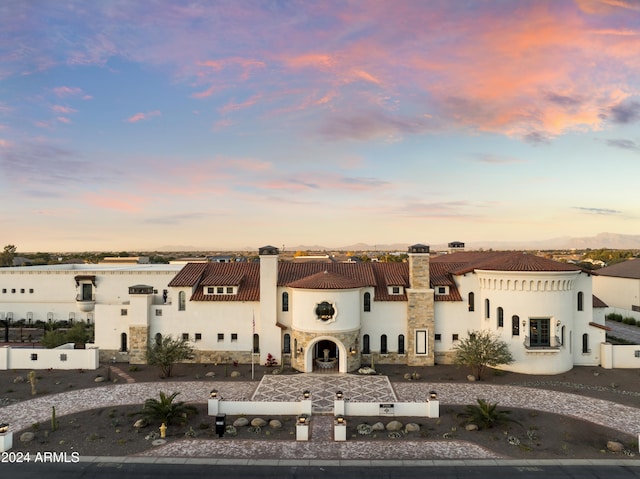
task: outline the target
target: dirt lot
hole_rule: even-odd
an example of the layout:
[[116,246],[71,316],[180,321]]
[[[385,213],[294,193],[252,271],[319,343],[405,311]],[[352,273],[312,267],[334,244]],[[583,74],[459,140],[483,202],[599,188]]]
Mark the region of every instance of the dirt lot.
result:
[[[510,423],[481,431],[466,431],[458,415],[463,408],[441,405],[441,417],[437,419],[413,418],[400,418],[402,423],[416,422],[420,431],[402,433],[399,438],[390,438],[387,431],[377,431],[363,436],[357,429],[358,424],[375,424],[381,418],[348,418],[348,441],[461,440],[480,445],[506,457],[519,458],[621,458],[638,459],[637,438],[586,422],[552,414],[513,408],[509,416],[520,424]],[[52,432],[49,423],[35,424],[27,430],[36,433],[32,443],[22,444],[18,439],[23,430],[14,434],[14,451],[77,451],[83,455],[128,455],[142,452],[153,447],[151,443],[159,424],[153,424],[141,430],[132,428],[141,406],[96,409],[59,418],[59,428]],[[570,372],[554,376],[532,376],[489,371],[484,382],[491,384],[520,385],[550,389],[604,399],[640,408],[640,370],[607,370],[597,367],[576,367]],[[277,429],[266,426],[259,429],[239,428],[237,436],[216,437],[213,418],[206,415],[206,404],[197,404],[199,412],[180,425],[171,426],[167,437],[174,440],[187,436],[205,440],[228,441],[243,439],[295,441],[295,422],[293,417],[263,418],[280,420],[283,428]],[[103,387],[111,382],[122,382],[126,379],[119,376],[106,365],[95,371],[37,371],[36,397],[81,388]],[[378,365],[379,372],[388,376],[392,383],[406,381],[403,376],[408,372],[419,372],[423,382],[466,382],[468,370],[452,366],[437,366],[429,368],[413,368]],[[0,406],[33,399],[27,371],[1,371],[0,376]],[[216,381],[246,381],[250,376],[249,366],[239,366],[242,377],[235,379],[230,377],[233,366],[184,364],[176,367],[174,380],[204,380],[206,372],[214,372]],[[130,368],[126,365],[117,365],[137,382],[161,381],[155,368],[147,367]],[[606,450],[608,440],[619,440],[627,450],[637,453],[634,458],[622,453],[615,454]],[[271,370],[256,366],[255,375],[256,381]],[[95,383],[96,376],[104,376],[105,382]],[[237,418],[228,418],[229,424]],[[21,376],[25,382],[16,381]]]

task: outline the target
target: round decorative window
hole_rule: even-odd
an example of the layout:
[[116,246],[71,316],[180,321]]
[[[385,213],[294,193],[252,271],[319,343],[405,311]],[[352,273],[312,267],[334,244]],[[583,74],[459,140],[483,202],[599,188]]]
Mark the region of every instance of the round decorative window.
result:
[[333,318],[335,314],[335,309],[331,303],[325,301],[318,304],[315,311],[318,318],[322,321],[327,321]]

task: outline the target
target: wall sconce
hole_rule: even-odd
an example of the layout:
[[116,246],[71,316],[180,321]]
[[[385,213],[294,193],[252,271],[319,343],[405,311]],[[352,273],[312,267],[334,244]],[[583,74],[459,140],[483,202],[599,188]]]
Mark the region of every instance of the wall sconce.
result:
[[355,355],[357,353],[357,349],[353,347],[352,346],[349,350],[349,351],[351,355]]
[[303,349],[301,346],[300,348],[298,348],[297,352],[298,354],[302,354],[304,350]]
[[524,328],[526,325],[526,320],[522,320],[522,327]]
[[336,398],[337,400],[341,400],[343,399],[343,395],[342,391],[337,391],[336,394]]
[[304,392],[303,390],[303,398],[305,399],[309,399],[310,397],[310,392],[309,390],[305,390]]
[[9,424],[7,423],[3,423],[1,424],[0,425],[0,434],[4,434],[4,433],[8,432],[9,426]]
[[299,416],[297,419],[298,424],[302,425],[306,424],[306,417],[304,416]]
[[211,390],[210,394],[210,398],[213,399],[218,399],[218,391],[216,390]]
[[430,390],[429,396],[430,400],[435,400],[437,399],[437,395],[436,391],[432,390],[431,392]]
[[336,422],[339,424],[343,424],[345,423],[345,419],[344,416],[338,415],[340,416],[336,416]]
[[558,328],[561,324],[561,322],[559,319],[556,324]]

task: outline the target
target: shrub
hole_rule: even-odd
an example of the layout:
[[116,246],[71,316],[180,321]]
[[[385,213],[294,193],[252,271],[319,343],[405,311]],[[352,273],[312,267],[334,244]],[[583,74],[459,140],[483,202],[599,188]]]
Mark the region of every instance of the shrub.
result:
[[158,420],[168,425],[178,418],[184,418],[197,413],[197,408],[182,401],[173,402],[179,392],[175,392],[169,396],[162,392],[159,393],[160,398],[159,400],[151,398],[146,400],[141,414],[148,419],[153,420]]
[[477,405],[470,405],[466,406],[463,412],[457,416],[464,418],[463,424],[468,424],[472,423],[477,425],[481,429],[491,428],[496,425],[502,424],[507,422],[511,422],[521,425],[518,422],[510,418],[509,415],[511,411],[497,409],[497,403],[492,404],[483,399],[477,399]]
[[615,313],[611,313],[607,315],[606,315],[605,319],[608,320],[610,320],[618,322],[622,322],[623,318],[621,314]]

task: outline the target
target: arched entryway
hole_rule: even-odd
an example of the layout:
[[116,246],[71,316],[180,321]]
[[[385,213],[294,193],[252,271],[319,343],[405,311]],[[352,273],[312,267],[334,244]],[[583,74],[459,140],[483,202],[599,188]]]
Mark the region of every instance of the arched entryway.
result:
[[347,372],[347,353],[346,349],[342,343],[334,338],[328,337],[319,337],[312,341],[306,351],[305,358],[305,371],[309,372],[313,371],[318,372],[328,372],[342,373]]

